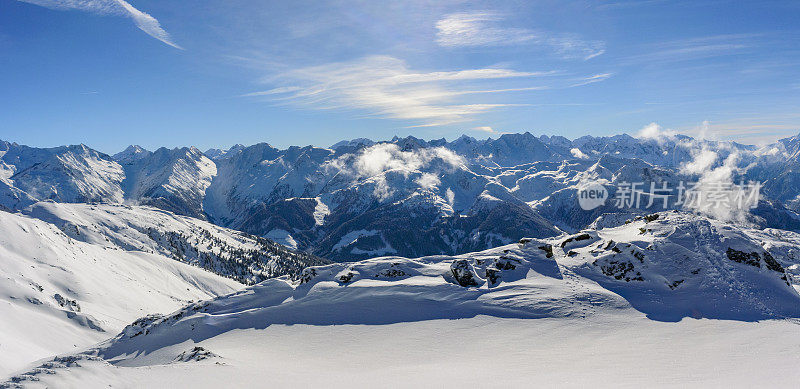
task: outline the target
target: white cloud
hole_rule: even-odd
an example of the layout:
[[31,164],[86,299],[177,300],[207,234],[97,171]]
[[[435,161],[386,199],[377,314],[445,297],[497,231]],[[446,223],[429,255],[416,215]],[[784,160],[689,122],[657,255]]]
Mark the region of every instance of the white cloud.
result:
[[150,15],[137,9],[127,2],[123,0],[17,0],[19,1],[37,5],[52,9],[61,10],[80,10],[102,15],[108,15],[129,17],[133,20],[137,27],[152,37],[170,46],[180,49],[183,48],[173,42],[169,34],[161,27],[159,22]]
[[749,213],[747,207],[741,207],[732,202],[725,204],[716,204],[707,198],[715,193],[719,193],[720,188],[735,188],[734,176],[743,173],[748,169],[737,167],[740,157],[738,153],[732,153],[727,156],[721,165],[714,167],[719,157],[718,153],[705,147],[700,150],[694,152],[694,160],[683,165],[680,173],[699,176],[698,180],[690,189],[698,194],[699,199],[686,200],[685,207],[717,219],[729,222],[745,222]]
[[116,0],[116,2],[126,10],[137,26],[140,29],[149,35],[161,41],[166,44],[179,49],[183,48],[179,46],[172,41],[170,35],[162,28],[157,20],[150,15],[135,8],[130,4],[123,0]]
[[783,138],[796,135],[800,129],[800,115],[790,114],[791,115],[736,118],[722,122],[715,122],[705,121],[699,126],[684,129],[686,133],[699,139],[733,141],[744,144],[751,144],[761,146],[767,145]]
[[660,126],[657,123],[653,122],[644,127],[637,133],[636,137],[643,139],[655,139],[657,140],[667,138],[671,138],[678,134],[674,131],[669,129],[665,129]]
[[605,43],[600,41],[587,41],[574,34],[554,34],[525,28],[507,27],[503,25],[505,21],[503,15],[485,10],[484,12],[469,12],[448,14],[436,23],[438,44],[445,47],[465,47],[504,46],[526,44],[536,44],[548,46],[557,54],[564,58],[579,58],[587,60],[605,53]]
[[444,147],[425,148],[416,150],[404,151],[395,143],[380,143],[363,149],[358,155],[347,154],[327,163],[324,168],[333,174],[343,173],[359,179],[363,179],[364,183],[372,186],[373,194],[378,199],[385,200],[391,197],[394,192],[387,182],[387,173],[391,172],[407,178],[419,174],[421,174],[413,181],[422,188],[434,189],[441,183],[437,175],[430,172],[450,171],[464,165],[466,161],[454,152]]
[[604,81],[608,79],[614,75],[610,73],[604,73],[602,74],[596,74],[582,79],[578,82],[569,86],[571,87],[576,87]]
[[437,42],[442,46],[452,47],[465,46],[489,46],[512,45],[530,41],[539,38],[531,30],[520,28],[496,27],[495,24],[499,24],[503,19],[500,15],[490,12],[474,12],[472,13],[456,13],[447,15],[436,23],[437,32]]
[[546,39],[546,43],[552,47],[558,54],[565,58],[579,58],[586,60],[596,57],[605,53],[605,43],[600,41],[587,41],[582,39],[576,35],[572,34],[559,34],[561,35],[551,36]]
[[648,53],[638,54],[628,58],[625,62],[636,63],[669,63],[682,61],[703,59],[742,53],[746,49],[759,45],[753,40],[761,34],[724,34],[720,35],[691,38],[660,43],[653,46],[654,51]]
[[370,177],[392,170],[407,174],[427,166],[437,160],[452,168],[464,164],[464,159],[452,151],[443,147],[427,148],[411,151],[402,151],[396,143],[381,143],[364,149],[358,156],[352,166],[356,175]]
[[437,187],[441,184],[441,180],[435,175],[430,173],[423,173],[415,181],[416,184],[425,189],[433,189]]
[[709,170],[717,160],[719,154],[707,148],[705,148],[697,152],[695,152],[694,159],[684,164],[681,169],[681,173],[692,175],[701,174]]
[[476,127],[472,128],[472,130],[485,132],[490,133],[494,133],[498,132],[491,127],[489,126],[478,126],[480,127]]
[[451,188],[447,188],[446,193],[445,191],[445,196],[448,203],[451,207],[454,205],[455,199],[455,195]]
[[579,149],[577,148],[572,148],[570,151],[571,155],[576,158],[581,159],[588,159],[589,157]]
[[478,114],[504,107],[518,106],[523,104],[467,102],[456,98],[472,95],[506,93],[520,91],[544,89],[540,86],[505,89],[497,88],[476,89],[463,87],[467,84],[480,81],[547,76],[554,72],[524,72],[499,68],[485,68],[450,71],[422,72],[411,70],[402,60],[389,56],[370,56],[353,61],[302,68],[279,74],[263,81],[275,84],[284,84],[268,90],[249,93],[243,96],[262,96],[274,102],[286,102],[319,109],[351,109],[367,111],[371,115],[396,119],[423,121],[419,126],[433,126],[468,121]]

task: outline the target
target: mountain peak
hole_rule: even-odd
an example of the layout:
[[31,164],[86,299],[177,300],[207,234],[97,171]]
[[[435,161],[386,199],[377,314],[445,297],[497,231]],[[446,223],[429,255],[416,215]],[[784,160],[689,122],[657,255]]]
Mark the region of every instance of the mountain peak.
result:
[[124,150],[112,156],[113,159],[119,162],[128,163],[136,161],[147,157],[152,154],[151,152],[138,145],[130,145]]
[[226,150],[215,148],[211,148],[207,150],[203,153],[209,158],[213,160],[219,160],[217,159],[227,158],[231,156],[239,153],[247,147],[241,144],[236,144]]
[[356,147],[364,146],[366,147],[374,145],[376,142],[370,139],[366,138],[356,138],[349,140],[343,140],[336,143],[330,146],[330,149],[335,150],[342,147]]

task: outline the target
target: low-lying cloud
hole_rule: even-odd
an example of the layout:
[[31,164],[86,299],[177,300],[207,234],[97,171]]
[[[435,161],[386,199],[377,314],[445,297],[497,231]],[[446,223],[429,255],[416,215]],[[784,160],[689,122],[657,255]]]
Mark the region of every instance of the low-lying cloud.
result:
[[[694,159],[682,166],[681,173],[693,176],[699,176],[695,184],[686,190],[693,190],[698,198],[687,197],[683,207],[726,222],[746,222],[749,214],[749,204],[744,203],[738,204],[734,197],[737,193],[738,188],[734,180],[736,176],[745,172],[746,168],[739,167],[740,155],[735,152],[730,154],[718,165],[719,153],[704,147],[694,152]],[[738,192],[738,195],[746,196],[750,193]],[[728,198],[724,202],[721,198]]]
[[327,169],[332,169],[336,172],[341,172],[363,180],[374,186],[373,195],[378,198],[385,199],[395,194],[386,181],[386,172],[392,172],[406,177],[417,176],[413,182],[419,187],[425,189],[433,189],[440,185],[441,181],[436,173],[442,171],[451,171],[465,164],[465,160],[453,151],[443,147],[424,148],[407,151],[401,150],[397,144],[391,143],[381,143],[366,148],[355,155],[345,155],[328,163]]

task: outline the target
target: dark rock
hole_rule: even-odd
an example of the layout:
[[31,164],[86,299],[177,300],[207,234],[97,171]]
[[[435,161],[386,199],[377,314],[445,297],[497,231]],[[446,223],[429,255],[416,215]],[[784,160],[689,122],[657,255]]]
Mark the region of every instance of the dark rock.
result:
[[496,285],[501,277],[501,272],[499,269],[493,268],[487,268],[486,271],[486,277],[490,284],[491,286]]
[[562,249],[563,248],[569,243],[573,241],[579,241],[591,239],[591,235],[590,235],[586,233],[582,233],[568,238],[564,240],[561,244]]
[[455,279],[459,285],[465,287],[480,286],[479,279],[475,273],[474,269],[468,261],[464,259],[460,259],[455,261],[451,264],[450,269]]
[[744,264],[760,268],[761,267],[760,258],[759,254],[755,252],[749,253],[744,252],[728,248],[726,252],[727,258],[735,262]]
[[767,269],[778,272],[784,273],[785,269],[767,252],[765,252],[763,256],[763,259],[767,268]]
[[547,259],[548,258],[552,258],[553,256],[553,248],[551,244],[547,244],[537,247],[541,250],[545,251]]

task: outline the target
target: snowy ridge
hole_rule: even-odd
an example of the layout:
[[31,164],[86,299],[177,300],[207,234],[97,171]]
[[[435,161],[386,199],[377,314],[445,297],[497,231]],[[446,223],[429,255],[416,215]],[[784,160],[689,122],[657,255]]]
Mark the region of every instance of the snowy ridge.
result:
[[126,324],[144,314],[168,312],[188,302],[214,297],[275,276],[299,277],[304,268],[330,262],[307,254],[291,251],[271,241],[219,227],[204,221],[149,207],[106,204],[76,204],[41,202],[24,209],[25,215],[0,211],[0,258],[0,315],[11,320],[0,321],[0,374],[4,374],[32,360],[97,342],[117,332]]
[[5,375],[33,360],[87,346],[117,332],[133,319],[147,313],[168,312],[190,301],[209,298],[239,289],[242,285],[236,281],[218,276],[158,254],[139,251],[125,251],[113,246],[83,242],[70,237],[54,225],[32,218],[0,211],[0,316],[5,319],[0,321],[0,375]]
[[25,214],[52,223],[73,239],[109,248],[130,251],[141,251],[157,254],[193,265],[245,284],[254,284],[269,278],[283,275],[298,276],[305,267],[328,263],[328,261],[305,253],[292,251],[269,240],[216,226],[207,222],[189,217],[179,216],[156,208],[107,204],[64,204],[45,202],[36,204],[24,210]]
[[39,200],[49,199],[61,202],[91,202],[100,201],[121,202],[123,194],[119,183],[125,178],[121,167],[106,155],[93,150],[83,145],[61,147],[49,149],[35,149],[10,143],[8,150],[2,155],[6,177],[0,187],[0,199],[6,209],[18,209]]
[[[214,223],[260,235],[281,231],[282,239],[301,249],[312,249],[316,254],[339,260],[361,259],[385,253],[380,247],[392,247],[399,255],[454,254],[480,250],[527,236],[545,237],[586,228],[601,214],[622,212],[608,205],[588,213],[577,207],[576,190],[582,182],[595,181],[607,183],[613,197],[615,186],[621,182],[651,180],[677,185],[680,180],[689,182],[696,178],[681,172],[681,166],[692,161],[700,150],[715,150],[719,163],[735,153],[741,166],[752,166],[741,179],[764,179],[785,168],[781,162],[791,157],[792,144],[788,139],[761,149],[728,142],[701,141],[682,136],[659,136],[651,138],[636,138],[626,135],[607,137],[583,137],[573,141],[562,137],[537,137],[527,133],[503,135],[497,139],[477,140],[464,136],[452,142],[441,140],[427,141],[412,137],[392,139],[388,142],[374,142],[361,139],[337,143],[331,150],[309,147],[280,150],[264,144],[247,147],[220,163],[220,172],[209,189],[205,208]],[[800,218],[792,208],[788,188],[763,192],[787,199],[786,204],[767,200],[754,212],[751,222],[763,226],[790,229],[800,228]],[[341,240],[359,231],[380,231],[382,239],[366,237],[349,241],[347,248],[340,245]],[[316,210],[305,198],[319,198],[329,209],[324,223],[320,224]],[[415,240],[416,231],[424,231],[429,240]],[[624,210],[630,217],[647,212],[640,210]]]
[[[549,239],[525,239],[517,243],[480,252],[452,257],[440,256],[413,259],[390,257],[307,268],[298,279],[283,277],[269,280],[226,296],[190,304],[168,315],[149,315],[126,327],[119,335],[72,358],[88,360],[89,371],[114,382],[137,372],[125,368],[169,364],[197,351],[213,355],[208,363],[239,364],[264,352],[246,346],[277,326],[311,326],[394,325],[413,323],[439,323],[441,319],[467,319],[484,323],[483,317],[495,317],[494,324],[514,319],[578,319],[598,323],[610,320],[676,322],[686,317],[751,321],[771,319],[800,318],[800,297],[796,275],[798,234],[774,230],[759,231],[733,227],[703,217],[684,213],[667,212],[645,216],[618,227],[586,231]],[[32,371],[11,378],[19,383],[33,378],[51,379]],[[250,382],[252,374],[238,370],[237,382]],[[414,328],[423,328],[429,324],[414,324]],[[683,320],[682,328],[693,325]],[[202,363],[201,368],[215,370]]]
[[195,147],[169,150],[165,148],[161,148],[152,153],[144,151],[139,152],[135,158],[126,158],[123,164],[126,176],[125,180],[122,184],[128,200],[135,203],[154,206],[193,217],[204,218],[205,214],[203,210],[202,203],[206,191],[217,172],[215,164]]

